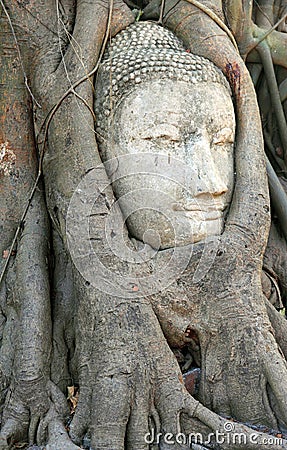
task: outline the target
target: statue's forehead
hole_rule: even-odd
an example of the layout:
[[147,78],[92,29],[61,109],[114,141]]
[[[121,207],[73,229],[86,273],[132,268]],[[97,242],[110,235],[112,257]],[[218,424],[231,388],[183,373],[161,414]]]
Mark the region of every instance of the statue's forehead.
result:
[[165,104],[175,109],[186,109],[186,102],[189,101],[193,102],[198,99],[204,103],[212,105],[215,100],[219,101],[219,97],[223,97],[223,101],[218,103],[218,106],[224,105],[225,100],[230,98],[230,102],[226,103],[227,110],[232,104],[230,92],[224,85],[211,81],[194,83],[195,84],[180,80],[174,79],[165,80],[157,79],[146,81],[132,88],[122,96],[118,104],[137,104],[153,107],[160,107]]
[[206,122],[214,122],[215,126],[228,125],[232,126],[235,121],[232,101],[228,90],[223,86],[217,83],[206,83],[190,84],[179,81],[158,81],[144,83],[137,87],[127,94],[115,108],[114,113],[114,125],[123,130],[133,130],[134,127],[141,131],[147,127],[152,127],[166,123],[166,122],[179,128],[191,127],[193,121],[200,125],[200,121]]

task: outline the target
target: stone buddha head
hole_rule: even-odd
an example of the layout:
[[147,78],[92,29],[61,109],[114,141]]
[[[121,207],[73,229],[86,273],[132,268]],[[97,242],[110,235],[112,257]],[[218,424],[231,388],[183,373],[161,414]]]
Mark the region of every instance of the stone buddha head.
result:
[[222,234],[224,221],[232,196],[234,181],[234,153],[235,117],[229,85],[223,74],[207,59],[189,53],[173,33],[152,22],[141,22],[132,25],[115,37],[106,52],[98,73],[96,84],[95,110],[98,121],[96,130],[101,156],[113,185],[115,195],[119,202],[131,236],[152,246],[161,249],[198,242],[208,237]]

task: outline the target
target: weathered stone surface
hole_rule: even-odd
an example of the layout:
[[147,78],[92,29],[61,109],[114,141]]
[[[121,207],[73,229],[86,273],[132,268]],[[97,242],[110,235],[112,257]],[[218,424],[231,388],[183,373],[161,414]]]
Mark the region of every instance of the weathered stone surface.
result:
[[[108,174],[113,182],[113,188],[127,223],[130,235],[156,248],[166,248],[198,242],[206,237],[222,234],[225,214],[232,197],[233,181],[233,147],[235,131],[235,119],[230,93],[223,76],[209,61],[187,53],[176,37],[154,24],[145,23],[131,26],[117,37],[107,52],[99,75],[95,107],[100,121],[99,134],[101,126],[105,124],[104,140],[99,139],[103,162],[117,158],[107,166]],[[111,75],[111,101],[103,88]],[[130,75],[141,76],[144,69],[150,75],[138,82]],[[140,54],[145,50],[154,53],[141,60]],[[157,64],[165,69],[164,74],[157,72]],[[122,70],[130,74],[126,78]]]

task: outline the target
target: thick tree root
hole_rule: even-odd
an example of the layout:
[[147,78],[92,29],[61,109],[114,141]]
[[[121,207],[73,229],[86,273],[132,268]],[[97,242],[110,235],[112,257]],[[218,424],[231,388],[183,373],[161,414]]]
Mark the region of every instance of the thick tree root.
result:
[[[192,428],[192,433],[205,427],[203,434],[204,441],[208,443],[208,433],[220,433],[229,437],[216,448],[237,450],[245,448],[249,449],[266,448],[265,442],[271,442],[272,436],[255,431],[245,426],[226,419],[206,408],[186,392],[178,365],[164,338],[150,307],[145,300],[135,301],[130,304],[105,297],[101,296],[98,306],[103,312],[93,315],[96,322],[89,324],[89,343],[87,339],[87,330],[83,330],[84,322],[79,324],[81,331],[80,347],[82,374],[81,378],[87,382],[89,386],[80,383],[80,400],[71,427],[70,435],[78,446],[85,432],[89,431],[91,435],[91,448],[99,450],[148,450],[148,442],[153,438],[159,440],[159,449],[188,449],[187,443],[183,444],[175,441],[180,432],[186,433],[186,423],[193,423],[197,419],[197,428]],[[90,306],[94,303],[92,289],[86,287],[81,290],[83,299],[89,291]],[[287,442],[274,439],[273,449],[286,448]],[[247,416],[249,409],[248,403],[243,401],[243,414]],[[233,404],[232,392],[226,396],[229,406]],[[236,433],[245,436],[241,442],[236,441]],[[232,382],[228,380],[228,387],[233,390]],[[233,402],[238,402],[238,391]],[[268,414],[269,406],[262,414]],[[182,426],[180,417],[185,417]],[[216,348],[209,351],[214,355]],[[175,442],[170,444],[171,435]],[[107,308],[108,313],[104,313],[103,308]],[[232,370],[229,377],[234,378]],[[221,336],[225,341],[227,336]],[[83,306],[79,309],[84,312]],[[270,424],[275,425],[276,421]]]
[[[47,443],[47,435],[53,444],[59,439],[59,442],[63,442],[66,434],[66,442],[68,442],[68,437],[63,424],[69,413],[68,406],[65,397],[59,389],[51,382],[43,379],[29,384],[28,390],[26,384],[20,384],[15,390],[11,391],[11,397],[7,396],[3,419],[4,423],[1,429],[0,438],[0,450],[9,449],[14,442],[29,442],[31,445],[35,443],[41,445]],[[59,437],[55,438],[56,434]]]
[[58,417],[54,418],[46,419],[49,421],[48,430],[48,439],[46,447],[47,450],[77,450],[81,448],[74,444],[69,437],[67,432],[63,424]]

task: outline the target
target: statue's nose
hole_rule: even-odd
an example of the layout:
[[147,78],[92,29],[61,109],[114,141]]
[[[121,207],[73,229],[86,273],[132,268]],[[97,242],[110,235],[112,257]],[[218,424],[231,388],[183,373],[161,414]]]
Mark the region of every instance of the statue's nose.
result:
[[191,138],[187,146],[187,157],[188,163],[192,169],[194,178],[193,182],[194,190],[194,195],[197,196],[204,194],[211,194],[214,196],[220,196],[229,190],[224,180],[223,175],[228,169],[222,160],[222,166],[218,168],[218,156],[216,165],[213,153],[217,150],[212,149],[207,133],[201,133]]

